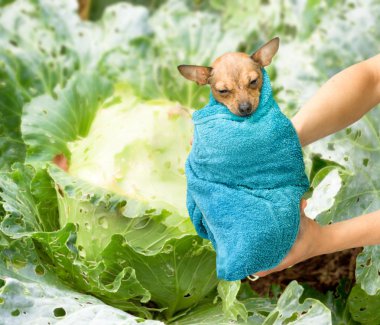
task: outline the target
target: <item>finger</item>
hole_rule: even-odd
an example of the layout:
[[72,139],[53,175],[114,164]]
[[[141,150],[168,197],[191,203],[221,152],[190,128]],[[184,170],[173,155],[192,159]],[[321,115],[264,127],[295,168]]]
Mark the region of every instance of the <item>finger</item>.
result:
[[301,207],[301,210],[304,210],[306,208],[307,204],[307,200],[302,198],[300,203]]

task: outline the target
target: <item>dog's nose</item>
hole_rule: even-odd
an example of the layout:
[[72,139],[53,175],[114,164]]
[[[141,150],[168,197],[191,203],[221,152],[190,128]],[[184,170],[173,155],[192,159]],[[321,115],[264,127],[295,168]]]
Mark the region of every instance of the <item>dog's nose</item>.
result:
[[252,109],[252,106],[250,102],[242,102],[244,103],[240,103],[238,108],[239,112],[243,115],[247,115],[251,113]]

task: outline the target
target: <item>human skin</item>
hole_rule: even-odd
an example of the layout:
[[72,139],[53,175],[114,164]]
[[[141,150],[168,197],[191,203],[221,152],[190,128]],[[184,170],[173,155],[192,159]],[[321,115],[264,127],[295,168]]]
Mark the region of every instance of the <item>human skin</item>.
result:
[[[380,103],[380,54],[346,68],[329,79],[318,91],[297,113],[291,120],[297,132],[302,146],[304,147],[311,143],[345,128],[358,120],[366,113]],[[380,210],[328,225],[322,226],[305,215],[304,210],[307,204],[306,200],[302,199],[300,203],[301,219],[301,224],[299,233],[295,243],[289,253],[278,266],[272,269],[256,273],[254,274],[260,277],[282,270],[307,259],[319,255],[327,254],[352,248],[380,244]]]

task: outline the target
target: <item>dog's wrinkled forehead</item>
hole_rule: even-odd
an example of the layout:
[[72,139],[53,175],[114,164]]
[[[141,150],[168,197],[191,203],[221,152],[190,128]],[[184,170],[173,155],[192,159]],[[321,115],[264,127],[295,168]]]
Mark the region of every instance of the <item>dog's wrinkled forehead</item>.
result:
[[231,88],[241,86],[249,83],[250,80],[253,80],[261,76],[260,65],[256,62],[248,55],[244,53],[238,52],[231,52],[223,55],[219,57],[213,62],[212,67],[213,69],[209,80],[216,88],[221,87]]

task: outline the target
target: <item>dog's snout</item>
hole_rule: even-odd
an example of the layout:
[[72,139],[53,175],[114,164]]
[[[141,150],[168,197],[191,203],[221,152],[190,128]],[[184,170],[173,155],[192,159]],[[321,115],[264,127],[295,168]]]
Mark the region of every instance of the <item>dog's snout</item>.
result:
[[242,102],[244,103],[240,103],[238,109],[241,115],[247,115],[251,113],[252,111],[252,106],[250,102]]

